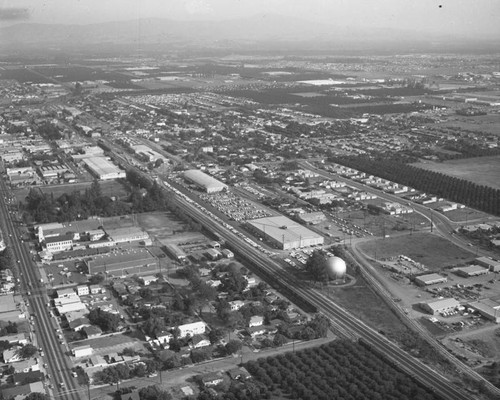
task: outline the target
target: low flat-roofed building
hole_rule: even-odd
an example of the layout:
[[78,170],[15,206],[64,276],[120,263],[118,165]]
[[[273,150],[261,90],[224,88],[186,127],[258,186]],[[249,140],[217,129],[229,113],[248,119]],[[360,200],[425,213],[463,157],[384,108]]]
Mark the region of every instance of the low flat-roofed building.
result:
[[169,254],[175,259],[179,261],[184,261],[187,257],[186,253],[179,247],[177,245],[173,244],[165,244],[165,248],[168,254]]
[[307,213],[299,214],[298,217],[299,220],[304,223],[313,225],[318,224],[326,220],[326,215],[322,212],[309,212],[311,213]]
[[184,178],[189,181],[193,183],[200,188],[208,193],[213,193],[222,191],[226,189],[227,185],[210,176],[199,170],[188,170],[184,172]]
[[116,243],[120,243],[138,241],[145,240],[149,239],[149,235],[139,227],[123,227],[125,228],[106,229],[107,235]]
[[0,340],[2,341],[6,341],[10,344],[14,344],[18,343],[22,345],[24,345],[28,343],[28,339],[25,332],[21,333],[19,333],[3,336],[2,336]]
[[0,320],[5,321],[16,321],[25,315],[17,308],[16,303],[14,297],[12,293],[8,293],[1,296],[0,307]]
[[107,159],[103,157],[89,157],[82,160],[94,176],[101,180],[108,180],[122,178],[126,178],[126,172],[120,169]]
[[444,283],[448,281],[449,280],[445,277],[435,273],[430,273],[432,274],[427,274],[419,276],[415,278],[415,283],[420,286],[426,286],[440,283]]
[[81,346],[75,347],[72,349],[73,354],[75,358],[86,357],[92,355],[93,351],[93,348],[89,345],[85,345]]
[[310,246],[321,245],[324,243],[324,237],[312,231],[284,216],[271,217],[256,219],[247,221],[247,226],[253,231],[263,236],[278,248],[285,250]]
[[469,265],[471,266],[456,268],[455,270],[456,274],[463,277],[472,277],[487,274],[490,272],[489,269],[478,265]]
[[149,275],[157,272],[158,268],[158,264],[157,260],[147,249],[143,248],[137,249],[128,249],[127,251],[95,255],[86,259],[85,262],[91,275],[99,273],[116,276],[123,276],[136,274],[139,276]]
[[475,262],[479,265],[488,268],[490,271],[495,272],[500,272],[500,262],[488,257],[480,257],[475,259]]
[[469,307],[476,311],[484,317],[496,323],[500,323],[500,304],[490,299],[485,299],[469,303],[468,306]]
[[58,299],[67,298],[77,298],[78,295],[77,294],[73,288],[62,288],[64,289],[60,289],[56,290],[57,297]]
[[433,315],[434,315],[446,312],[450,312],[455,310],[461,305],[456,299],[452,298],[445,298],[434,301],[420,303],[420,307],[424,310]]

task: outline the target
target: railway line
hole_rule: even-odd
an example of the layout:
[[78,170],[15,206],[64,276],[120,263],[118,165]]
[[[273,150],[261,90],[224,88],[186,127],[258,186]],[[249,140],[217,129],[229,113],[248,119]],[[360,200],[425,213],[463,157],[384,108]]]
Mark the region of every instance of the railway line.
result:
[[323,313],[333,322],[332,326],[340,334],[352,339],[361,338],[367,343],[381,352],[392,362],[411,376],[433,390],[445,399],[454,400],[471,400],[471,394],[463,392],[446,378],[410,355],[380,334],[353,316],[346,310],[334,303],[312,288],[308,287],[303,281],[299,281],[284,271],[281,266],[235,234],[214,220],[211,216],[193,204],[174,197],[177,206],[193,217],[207,229],[216,233],[223,238],[231,249],[246,259],[261,273],[273,278],[275,284],[279,289],[283,288],[287,291],[293,291],[297,297]]

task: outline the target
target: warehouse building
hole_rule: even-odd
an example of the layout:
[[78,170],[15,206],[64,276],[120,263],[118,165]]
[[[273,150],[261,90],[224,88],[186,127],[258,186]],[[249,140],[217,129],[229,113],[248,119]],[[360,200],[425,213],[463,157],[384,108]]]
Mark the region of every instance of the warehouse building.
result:
[[471,266],[456,268],[455,270],[456,274],[463,277],[472,277],[487,274],[490,272],[487,268],[477,265],[469,265]]
[[308,229],[284,216],[271,217],[263,218],[247,221],[247,226],[258,235],[270,242],[275,246],[280,249],[286,250],[311,246],[320,245],[324,244],[324,237]]
[[166,250],[168,254],[178,261],[185,261],[187,257],[186,253],[180,248],[177,245],[173,244],[166,244],[165,246],[165,250]]
[[103,157],[90,157],[82,160],[86,165],[90,171],[94,176],[100,180],[108,180],[122,178],[126,178],[126,172],[120,169],[112,163]]
[[432,274],[427,274],[419,276],[415,278],[415,283],[420,286],[426,286],[440,283],[444,283],[447,282],[447,278],[438,274],[434,273],[430,273]]
[[112,242],[116,243],[121,243],[139,241],[149,241],[149,235],[139,227],[123,227],[125,228],[106,229],[106,233],[109,237]]
[[469,303],[467,306],[476,311],[484,317],[496,323],[500,323],[500,304],[490,299],[483,299],[478,301]]
[[90,274],[100,274],[116,276],[120,277],[129,276],[136,274],[139,276],[149,275],[158,271],[158,260],[146,249],[130,249],[119,253],[107,253],[99,255],[95,255],[85,260],[87,266]]
[[420,307],[424,310],[432,315],[440,314],[454,311],[461,305],[456,299],[452,298],[446,298],[444,299],[436,300],[436,301],[420,303]]
[[480,257],[475,259],[475,262],[479,265],[488,268],[490,271],[495,272],[500,272],[500,262],[488,257]]
[[208,193],[214,193],[222,191],[227,189],[227,185],[208,175],[199,170],[188,170],[184,172],[184,178],[190,182],[193,183],[202,190],[206,191]]

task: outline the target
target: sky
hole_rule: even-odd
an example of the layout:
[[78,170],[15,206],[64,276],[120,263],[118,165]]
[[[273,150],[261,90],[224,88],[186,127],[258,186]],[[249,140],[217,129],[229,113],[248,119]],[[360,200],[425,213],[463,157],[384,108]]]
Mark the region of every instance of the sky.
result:
[[23,22],[63,24],[87,24],[143,18],[165,18],[178,20],[201,19],[220,20],[238,18],[256,14],[272,14],[289,16],[343,27],[386,28],[446,34],[467,37],[487,36],[491,38],[500,38],[500,0],[0,0],[0,27]]

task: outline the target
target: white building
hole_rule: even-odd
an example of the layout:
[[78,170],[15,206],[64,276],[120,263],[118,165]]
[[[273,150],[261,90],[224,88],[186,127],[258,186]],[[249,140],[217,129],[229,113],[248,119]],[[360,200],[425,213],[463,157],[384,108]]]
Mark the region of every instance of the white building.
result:
[[86,285],[80,285],[76,287],[77,293],[77,295],[80,296],[89,295],[90,291],[89,292],[89,287]]
[[191,323],[178,326],[180,333],[179,337],[183,338],[189,335],[189,336],[200,335],[205,333],[206,329],[206,325],[203,321],[199,321],[197,322]]
[[83,345],[85,346],[74,347],[72,351],[75,358],[87,357],[93,354],[93,350],[91,346],[89,345]]

